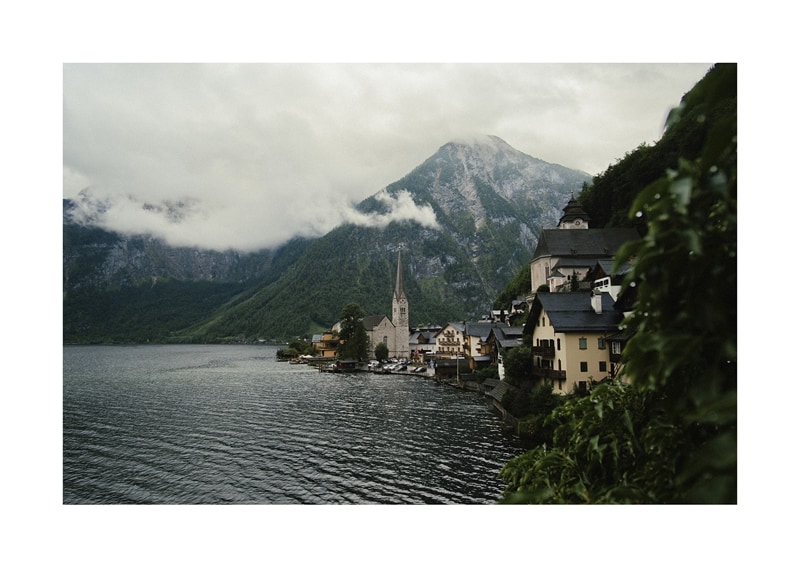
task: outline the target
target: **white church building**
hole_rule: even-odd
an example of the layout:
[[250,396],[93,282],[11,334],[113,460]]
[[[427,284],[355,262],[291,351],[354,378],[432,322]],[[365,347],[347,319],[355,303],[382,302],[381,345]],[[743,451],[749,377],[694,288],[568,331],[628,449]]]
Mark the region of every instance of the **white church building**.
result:
[[409,311],[408,302],[404,288],[400,254],[398,251],[396,282],[392,300],[392,320],[383,314],[364,317],[363,323],[370,341],[370,352],[374,355],[374,349],[378,344],[383,343],[388,347],[390,358],[406,359],[410,358],[409,339]]

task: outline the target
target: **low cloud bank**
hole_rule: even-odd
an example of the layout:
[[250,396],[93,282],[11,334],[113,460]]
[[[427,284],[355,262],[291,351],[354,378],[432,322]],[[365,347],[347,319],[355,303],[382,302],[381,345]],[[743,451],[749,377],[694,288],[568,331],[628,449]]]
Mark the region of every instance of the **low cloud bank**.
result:
[[72,220],[79,224],[92,225],[125,235],[150,235],[176,247],[195,247],[220,251],[236,250],[245,252],[277,247],[294,237],[319,237],[340,225],[348,223],[368,227],[384,227],[393,222],[409,221],[431,228],[439,228],[435,213],[429,204],[417,205],[408,191],[404,190],[392,196],[384,189],[374,197],[386,207],[379,213],[363,213],[345,199],[337,200],[328,195],[323,195],[317,200],[307,200],[303,203],[277,204],[267,196],[255,197],[245,203],[237,203],[236,207],[219,202],[190,197],[153,202],[131,195],[123,196],[105,194],[93,188],[86,188],[74,200],[75,206],[70,213]]

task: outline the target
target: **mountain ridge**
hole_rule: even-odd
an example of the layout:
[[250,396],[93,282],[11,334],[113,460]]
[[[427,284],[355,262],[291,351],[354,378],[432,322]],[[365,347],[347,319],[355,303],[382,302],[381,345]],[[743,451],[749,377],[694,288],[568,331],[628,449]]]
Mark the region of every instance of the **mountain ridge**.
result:
[[[356,204],[356,209],[365,214],[383,214],[388,207],[381,193],[395,198],[406,192],[418,207],[429,206],[436,217],[436,225],[410,220],[389,222],[385,226],[345,224],[316,239],[297,239],[274,250],[244,255],[230,252],[213,254],[200,250],[178,249],[169,255],[141,237],[119,237],[120,242],[105,247],[117,257],[117,282],[104,288],[148,288],[154,279],[179,283],[216,281],[220,284],[238,283],[235,294],[201,318],[171,330],[162,341],[221,342],[232,339],[283,339],[324,329],[337,320],[340,309],[348,302],[358,303],[369,313],[389,313],[397,253],[401,253],[412,324],[478,317],[491,309],[490,304],[531,256],[540,228],[555,225],[567,200],[592,178],[587,174],[525,155],[496,136],[485,136],[469,144],[451,140],[406,175]],[[86,263],[87,287],[103,290],[101,263],[93,265],[68,247],[74,230],[65,220],[65,338],[67,308],[75,282],[68,284],[69,264],[81,259]],[[174,269],[148,261],[147,255],[158,255],[163,259],[198,261],[193,271]],[[139,265],[120,263],[120,252],[124,252]],[[206,259],[206,271],[201,271],[199,261]],[[85,248],[96,256],[101,248]]]

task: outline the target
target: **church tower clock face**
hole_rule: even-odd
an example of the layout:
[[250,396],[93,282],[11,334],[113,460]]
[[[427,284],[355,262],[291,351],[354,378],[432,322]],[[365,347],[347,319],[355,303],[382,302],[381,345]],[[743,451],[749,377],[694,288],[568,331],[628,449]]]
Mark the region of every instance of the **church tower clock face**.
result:
[[580,218],[576,218],[574,221],[574,225],[576,226],[580,226],[583,222],[584,221]]

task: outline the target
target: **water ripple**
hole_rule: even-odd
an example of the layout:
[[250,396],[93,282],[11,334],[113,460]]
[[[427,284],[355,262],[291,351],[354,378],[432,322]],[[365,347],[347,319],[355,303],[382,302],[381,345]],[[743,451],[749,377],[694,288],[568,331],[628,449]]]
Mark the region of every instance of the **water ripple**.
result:
[[275,362],[273,347],[166,346],[162,347],[66,347],[64,351],[63,471],[64,503],[255,504],[451,504],[494,503],[503,491],[498,470],[522,449],[502,435],[500,424],[483,397],[436,384],[433,380],[385,375],[323,375],[310,368]]

